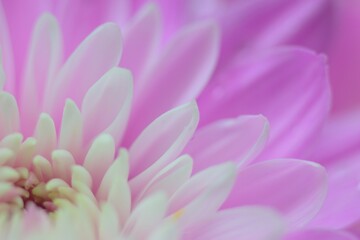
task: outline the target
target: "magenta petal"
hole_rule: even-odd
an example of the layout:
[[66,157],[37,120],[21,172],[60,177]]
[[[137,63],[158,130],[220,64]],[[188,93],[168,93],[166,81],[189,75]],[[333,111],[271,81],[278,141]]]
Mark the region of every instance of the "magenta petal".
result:
[[[124,30],[124,40],[123,55],[121,61],[120,66],[130,69],[134,76],[134,80],[137,81],[142,75],[154,60],[158,54],[161,37],[162,23],[159,10],[156,5],[148,4],[143,7],[126,27]],[[137,83],[135,81],[135,91],[137,87]]]
[[232,161],[236,162],[238,166],[243,166],[253,159],[262,149],[267,139],[269,131],[269,124],[265,117],[259,115],[255,116],[243,116],[233,119],[226,119],[217,121],[202,128],[196,132],[193,138],[183,152],[192,156],[194,160],[194,172],[204,169],[209,166],[221,163],[227,161]]
[[303,157],[308,149],[304,149],[320,129],[328,112],[330,101],[330,93],[324,57],[308,50],[288,47],[290,48],[279,48],[253,55],[252,57],[240,58],[224,69],[204,91],[199,100],[199,107],[201,114],[201,125],[223,118],[235,117],[241,114],[262,114],[269,119],[271,129],[269,143],[258,158],[265,159],[290,156]]
[[332,230],[316,229],[312,229],[310,230],[306,230],[290,234],[284,238],[286,239],[284,240],[357,240],[358,238],[351,234],[347,232],[341,231]]
[[359,187],[360,181],[360,149],[357,153],[345,158],[339,158],[337,162],[332,163],[327,169],[329,178],[329,188],[328,195],[320,212],[310,224],[315,227],[337,228],[335,229],[345,228],[360,220],[360,207],[359,209],[360,195]]
[[321,207],[326,195],[327,189],[327,179],[325,169],[316,163],[299,160],[287,159],[280,159],[278,160],[271,160],[252,165],[238,172],[238,176],[234,187],[232,193],[224,205],[226,208],[245,205],[263,205],[275,208],[285,216],[292,228],[296,228],[305,224],[314,217]]
[[319,139],[317,140],[317,144],[313,147],[313,151],[311,155],[311,159],[321,163],[326,166],[328,166],[335,162],[340,161],[345,157],[349,156],[356,152],[360,151],[360,108],[356,111],[351,111],[347,113],[340,114],[333,116],[326,122]]
[[197,97],[207,83],[214,69],[218,54],[219,46],[219,39],[220,35],[216,24],[212,22],[200,22],[189,26],[180,31],[172,40],[159,58],[157,62],[144,74],[143,79],[138,80],[137,91],[135,91],[134,106],[134,113],[132,119],[132,125],[130,129],[131,140],[147,125],[159,115],[173,107],[191,100]]
[[360,75],[359,61],[360,63],[360,29],[358,26],[360,19],[360,2],[356,0],[348,0],[344,1],[338,0],[336,1],[328,1],[335,3],[336,20],[333,25],[333,33],[330,40],[331,46],[329,53],[330,73],[330,81],[331,79],[333,98],[332,111],[337,113],[344,112],[360,105],[360,93],[359,95],[360,83],[359,79]]
[[259,207],[254,207],[246,206],[248,207],[243,207],[221,211],[203,228],[197,229],[190,233],[192,238],[185,238],[191,240],[237,240],[241,239],[252,240],[272,240],[281,239],[285,229],[285,224],[281,216],[274,211],[270,209]]
[[[2,3],[0,3],[0,62],[2,66],[7,84],[6,85],[6,89],[9,91],[14,91],[15,86],[14,75],[14,67],[12,47],[8,25],[6,19],[5,12],[3,8]],[[1,82],[0,83],[1,90],[3,88],[4,82]],[[0,79],[2,81],[5,79]]]

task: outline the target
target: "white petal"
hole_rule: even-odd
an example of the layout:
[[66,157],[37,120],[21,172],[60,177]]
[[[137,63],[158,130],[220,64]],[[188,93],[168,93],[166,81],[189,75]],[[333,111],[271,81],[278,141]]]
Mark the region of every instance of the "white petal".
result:
[[90,148],[87,154],[83,165],[85,169],[87,169],[92,177],[94,190],[96,190],[100,184],[101,181],[108,168],[109,168],[113,161],[115,156],[115,144],[113,139],[110,135],[104,134],[96,138]]
[[196,128],[199,118],[197,106],[195,102],[193,102],[176,108],[160,116],[143,131],[130,148],[130,171],[131,169],[130,178],[135,177],[131,181],[131,185],[133,192],[137,192],[141,190],[155,174],[159,172],[165,165],[174,160],[179,154],[192,136]]
[[86,144],[91,141],[103,131],[112,135],[116,144],[120,141],[125,129],[129,115],[133,89],[132,82],[132,78],[131,74],[128,70],[119,68],[112,68],[93,85],[86,94],[83,100],[81,109],[83,120],[84,118],[84,140]]
[[51,117],[47,114],[44,113],[40,115],[35,131],[34,135],[36,140],[37,140],[37,146],[38,154],[40,154],[45,157],[50,159],[51,155],[51,153],[55,148],[57,144],[56,130],[55,127],[54,123]]

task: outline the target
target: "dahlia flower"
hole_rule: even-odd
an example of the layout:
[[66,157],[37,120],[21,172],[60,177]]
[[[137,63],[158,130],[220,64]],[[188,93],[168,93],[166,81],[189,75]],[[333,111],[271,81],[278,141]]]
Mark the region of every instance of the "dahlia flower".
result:
[[[1,148],[1,209],[0,236],[5,239],[268,239],[292,238],[304,235],[316,238],[316,233],[300,230],[318,213],[326,194],[326,175],[323,168],[315,163],[291,159],[277,159],[250,164],[264,146],[268,136],[269,124],[262,115],[239,116],[240,112],[257,113],[265,108],[261,102],[254,102],[253,110],[243,107],[264,93],[273,94],[274,86],[284,84],[290,91],[275,98],[272,107],[283,109],[282,102],[294,93],[296,101],[304,88],[309,92],[284,114],[277,115],[287,123],[275,125],[269,146],[261,156],[272,156],[287,140],[282,135],[296,124],[316,129],[329,102],[324,58],[310,51],[300,48],[280,48],[256,54],[246,62],[241,57],[235,66],[229,65],[216,81],[203,90],[213,72],[219,52],[219,31],[211,21],[195,23],[180,30],[166,42],[166,48],[159,48],[161,33],[159,11],[152,5],[147,5],[125,24],[123,42],[116,24],[107,23],[97,28],[77,46],[80,36],[103,19],[95,19],[88,24],[74,26],[70,19],[85,16],[92,12],[74,12],[66,19],[68,6],[81,7],[83,3],[66,1],[49,7],[60,20],[64,37],[56,18],[49,13],[37,14],[50,6],[32,4],[23,15],[17,1],[4,1],[5,12],[0,8],[2,62],[1,83],[5,87],[0,96]],[[234,69],[244,69],[243,84],[239,84],[233,93],[225,75]],[[309,138],[309,134],[296,129],[290,132],[300,137],[288,143],[282,149],[296,148]],[[225,109],[224,105],[242,91],[248,92],[238,112],[235,104]],[[193,100],[203,91],[199,101],[203,109],[201,128],[195,132],[199,119],[197,104]],[[311,110],[299,122],[296,116],[309,106]],[[268,75],[274,81],[255,91]],[[117,67],[124,50],[120,65],[130,69],[134,77],[134,90],[132,75],[127,69]],[[105,5],[106,9],[95,9],[107,14],[113,5]],[[30,35],[32,19],[39,17]],[[342,234],[338,232],[325,231],[325,235]],[[225,111],[215,116],[216,109]],[[289,76],[295,79],[287,85]],[[275,149],[272,155],[266,152]],[[316,96],[317,103],[311,103]],[[277,121],[270,117],[270,123]]]

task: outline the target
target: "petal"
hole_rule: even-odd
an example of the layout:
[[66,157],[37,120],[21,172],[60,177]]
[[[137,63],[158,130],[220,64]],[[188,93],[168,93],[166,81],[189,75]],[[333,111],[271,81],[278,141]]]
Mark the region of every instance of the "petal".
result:
[[192,136],[196,128],[199,118],[197,106],[195,102],[192,102],[173,109],[159,117],[144,130],[132,145],[129,150],[130,156],[130,170],[131,188],[135,194],[149,182],[149,180],[165,166],[172,161],[176,159]]
[[105,174],[101,181],[99,188],[96,195],[98,200],[106,202],[110,204],[115,209],[117,218],[123,226],[130,215],[131,209],[131,195],[129,186],[127,181],[128,175],[128,153],[124,150],[120,150],[119,155],[108,169]]
[[0,137],[2,138],[9,134],[13,133],[19,130],[19,112],[15,98],[11,95],[5,92],[0,92]]
[[85,94],[92,85],[107,71],[118,64],[121,53],[121,40],[120,31],[115,24],[107,23],[97,28],[84,40],[66,62],[59,72],[58,75],[54,81],[45,92],[44,105],[45,110],[51,113],[55,120],[59,121],[60,114],[65,103],[65,98],[70,98],[79,106]]
[[5,81],[7,81],[6,88],[7,91],[14,92],[15,88],[15,85],[14,66],[12,48],[9,30],[7,21],[7,17],[5,15],[5,10],[2,3],[0,3],[0,49],[1,57],[0,64],[2,65],[1,82],[0,81],[1,88],[1,90],[4,85]]
[[39,154],[48,159],[50,159],[51,153],[55,148],[57,144],[57,139],[55,126],[53,120],[48,114],[42,113],[39,117],[38,121],[36,126],[34,135],[37,142],[37,150]]
[[167,206],[167,199],[164,194],[158,193],[142,201],[133,211],[126,224],[124,228],[124,235],[130,236],[127,239],[145,239],[161,221],[165,214]]
[[116,145],[120,141],[126,126],[130,109],[132,97],[132,78],[131,73],[127,70],[119,68],[112,68],[92,86],[86,94],[83,100],[81,110],[84,123],[84,141],[86,145],[93,140],[98,135],[102,132],[106,132],[113,136]]
[[59,148],[67,150],[74,156],[78,164],[82,158],[86,154],[82,150],[82,144],[83,124],[82,117],[80,111],[74,102],[68,99],[67,100],[64,109],[61,124],[59,140]]
[[288,234],[290,235],[285,237],[285,240],[316,240],[320,239],[333,240],[357,240],[358,238],[354,236],[349,233],[342,231],[333,230],[317,229],[309,229],[311,230],[306,230],[290,234]]
[[323,206],[320,211],[310,224],[311,226],[320,228],[343,229],[356,224],[360,219],[360,211],[359,207],[360,195],[359,187],[360,181],[360,150],[357,152],[346,157],[344,156],[338,159],[338,161],[334,162],[329,166],[327,168],[329,179],[329,189],[327,197]]
[[95,139],[90,148],[85,158],[83,166],[87,169],[92,177],[93,183],[93,189],[96,190],[100,184],[100,182],[107,170],[113,162],[115,154],[115,144],[113,139],[110,135],[106,134],[102,134]]
[[168,197],[174,194],[180,186],[184,184],[190,177],[192,170],[192,165],[193,163],[191,158],[187,155],[183,155],[165,167],[151,180],[137,198],[136,202],[137,202],[146,197],[156,192],[160,191],[164,192]]
[[297,228],[305,224],[314,217],[320,209],[325,199],[327,190],[327,178],[325,169],[316,163],[299,160],[287,159],[281,159],[277,160],[272,160],[252,165],[238,172],[237,179],[232,193],[224,205],[226,208],[244,205],[262,205],[274,208],[284,215],[292,228]]
[[[147,4],[141,9],[140,9],[130,23],[126,26],[124,34],[124,50],[120,65],[131,70],[135,80],[138,80],[144,73],[144,72],[154,60],[156,57],[161,38],[161,18],[159,10],[155,4]],[[136,82],[135,84],[137,89]]]
[[301,48],[288,47],[269,50],[247,58],[240,58],[220,74],[214,80],[199,98],[199,107],[201,114],[202,125],[223,118],[235,117],[241,114],[262,114],[268,118],[271,128],[269,143],[265,149],[258,158],[262,160],[277,157],[295,156],[301,157],[307,154],[309,144],[313,138],[319,131],[327,115],[330,101],[330,91],[326,71],[326,65],[322,56]]
[[259,207],[240,207],[242,208],[237,208],[221,211],[206,225],[206,229],[198,229],[192,234],[196,235],[190,239],[199,240],[213,240],[217,239],[226,240],[244,239],[249,240],[274,240],[281,239],[281,237],[285,231],[285,223],[281,216],[273,210]]
[[346,1],[333,1],[335,14],[334,22],[331,26],[333,31],[328,41],[330,42],[329,58],[330,68],[330,77],[332,88],[332,95],[333,99],[332,104],[332,110],[334,114],[344,113],[355,108],[358,108],[360,104],[360,94],[359,96],[360,83],[359,79],[360,73],[359,65],[360,59],[360,45],[358,44],[360,40],[360,30],[356,27],[360,20],[360,2],[355,0],[350,0]]
[[130,16],[130,13],[132,1],[128,0],[109,0],[81,1],[63,0],[54,2],[50,1],[51,8],[49,10],[54,13],[61,24],[64,34],[64,36],[70,36],[65,39],[66,53],[68,55],[75,49],[77,45],[97,27],[106,22],[113,22],[123,26]]
[[313,148],[313,151],[310,158],[322,163],[323,165],[328,166],[340,161],[345,157],[349,156],[359,151],[360,147],[360,124],[358,124],[360,121],[360,109],[337,115],[329,118],[325,124],[321,134],[316,144]]
[[53,80],[55,72],[57,72],[62,61],[62,37],[56,18],[46,12],[45,14],[41,15],[34,28],[30,45],[28,56],[26,63],[23,82],[21,86],[20,106],[22,121],[22,132],[25,132],[25,135],[30,135],[34,128],[38,117],[41,111],[41,107],[44,95],[44,92],[49,82]]
[[[223,164],[208,168],[205,170],[195,175],[175,192],[169,201],[169,205],[168,214],[172,214],[172,216],[180,222],[179,224],[184,228],[196,223],[204,220],[216,213],[216,212],[227,198],[233,186],[236,176],[236,166],[232,163],[223,163]],[[213,179],[213,181],[209,181],[209,179]]]
[[[216,61],[218,53],[219,37],[219,32],[216,26],[213,22],[202,22],[190,26],[182,30],[178,34],[164,51],[152,68],[144,75],[144,79],[139,79],[138,89],[135,95],[135,100],[134,111],[131,122],[130,140],[133,140],[142,129],[158,116],[171,108],[189,101],[197,97],[207,83],[213,71]],[[159,88],[164,90],[159,95]]]
[[227,161],[233,161],[237,163],[238,167],[244,166],[260,152],[266,142],[269,130],[269,124],[265,117],[260,115],[256,116],[242,116],[238,118],[232,119],[219,120],[204,127],[197,131],[193,139],[189,143],[183,152],[192,156],[194,160],[194,173],[209,166],[221,163]]
[[149,240],[180,240],[180,234],[174,221],[166,221],[156,228],[149,238]]

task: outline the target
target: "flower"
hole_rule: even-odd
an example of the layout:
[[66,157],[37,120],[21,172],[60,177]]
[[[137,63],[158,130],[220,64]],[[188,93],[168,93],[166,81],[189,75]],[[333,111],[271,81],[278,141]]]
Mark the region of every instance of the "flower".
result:
[[[291,231],[300,229],[317,213],[326,194],[326,175],[323,168],[315,163],[289,159],[279,159],[248,165],[264,147],[268,133],[268,121],[260,115],[250,116],[232,116],[203,125],[190,142],[198,123],[198,110],[195,102],[181,105],[199,94],[211,75],[218,53],[219,34],[215,25],[207,21],[187,27],[177,34],[158,58],[153,58],[157,53],[153,44],[143,45],[145,29],[149,31],[153,41],[159,41],[157,8],[145,6],[130,23],[124,38],[124,66],[132,66],[135,78],[133,91],[132,77],[128,70],[116,67],[119,61],[122,48],[120,32],[116,24],[105,24],[93,31],[68,57],[70,46],[62,47],[61,31],[55,18],[47,13],[40,17],[31,36],[29,51],[25,61],[23,38],[11,41],[5,24],[1,30],[5,33],[2,41],[4,74],[6,92],[1,93],[0,103],[1,119],[3,187],[1,196],[4,209],[0,234],[3,239],[110,239],[115,238],[146,239],[223,239],[232,237],[250,239],[278,239],[286,233],[285,221]],[[290,71],[280,71],[284,63],[293,60],[292,68],[305,70],[297,76],[306,83],[315,81],[309,100],[320,91],[322,97],[315,109],[327,103],[326,92],[317,87],[326,84],[323,58],[307,50],[295,48],[284,48],[255,56],[249,69],[258,72],[259,62],[276,59],[275,64],[266,65],[281,83],[289,75]],[[187,152],[195,159],[195,174],[191,175],[193,161]],[[307,106],[305,100],[299,102],[300,110]],[[12,57],[11,44],[17,47]],[[223,163],[231,159],[236,163]],[[159,94],[160,86],[165,90]],[[298,181],[288,181],[294,177]],[[75,224],[69,224],[70,218]],[[169,76],[173,77],[169,84]]]

